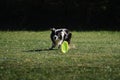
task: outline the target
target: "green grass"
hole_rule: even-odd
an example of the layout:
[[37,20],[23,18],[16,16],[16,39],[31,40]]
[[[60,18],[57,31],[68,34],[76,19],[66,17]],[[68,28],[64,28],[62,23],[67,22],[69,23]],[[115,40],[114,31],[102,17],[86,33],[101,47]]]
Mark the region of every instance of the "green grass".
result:
[[50,39],[49,37],[50,31],[42,31],[36,32],[30,31],[0,31],[0,80],[119,80],[120,78],[120,32],[110,31],[96,31],[82,32],[78,32],[72,31],[73,35],[71,43],[71,48],[68,53],[64,54],[59,50],[55,49],[56,50],[48,50],[48,49],[51,45]]

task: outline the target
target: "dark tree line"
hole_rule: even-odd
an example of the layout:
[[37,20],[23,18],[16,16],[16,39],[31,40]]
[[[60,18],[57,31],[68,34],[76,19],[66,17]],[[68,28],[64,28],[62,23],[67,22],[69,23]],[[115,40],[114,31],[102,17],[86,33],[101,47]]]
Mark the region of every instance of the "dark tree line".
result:
[[65,26],[71,28],[71,29],[76,27],[76,29],[115,29],[119,29],[120,23],[120,8],[119,1],[103,0],[1,0],[0,3],[0,29],[47,29],[50,27],[57,27],[55,26],[62,27],[60,26],[65,27]]

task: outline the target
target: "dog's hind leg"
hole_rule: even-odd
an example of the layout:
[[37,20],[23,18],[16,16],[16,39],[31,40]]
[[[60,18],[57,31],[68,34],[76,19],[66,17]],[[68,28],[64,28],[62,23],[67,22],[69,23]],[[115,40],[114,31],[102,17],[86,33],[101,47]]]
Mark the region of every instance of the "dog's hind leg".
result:
[[65,40],[69,43],[67,44],[70,44],[72,35],[72,33],[69,33],[67,39]]

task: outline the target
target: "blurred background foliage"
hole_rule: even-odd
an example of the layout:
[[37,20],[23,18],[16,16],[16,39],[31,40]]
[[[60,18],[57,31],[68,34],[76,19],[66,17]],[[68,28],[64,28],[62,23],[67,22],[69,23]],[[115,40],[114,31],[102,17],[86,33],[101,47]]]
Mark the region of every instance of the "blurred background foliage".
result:
[[115,0],[0,0],[0,30],[23,30],[21,29],[28,30],[45,30],[50,28],[51,27],[66,27],[75,30],[98,30],[102,29],[113,30],[119,30],[120,22],[120,8],[119,1]]

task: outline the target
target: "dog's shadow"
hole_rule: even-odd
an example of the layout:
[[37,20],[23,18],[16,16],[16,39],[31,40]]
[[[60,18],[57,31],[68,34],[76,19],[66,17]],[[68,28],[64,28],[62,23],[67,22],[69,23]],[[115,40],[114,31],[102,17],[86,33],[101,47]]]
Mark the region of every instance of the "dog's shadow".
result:
[[23,52],[36,52],[47,51],[58,50],[56,49],[32,49],[34,50],[29,50]]

